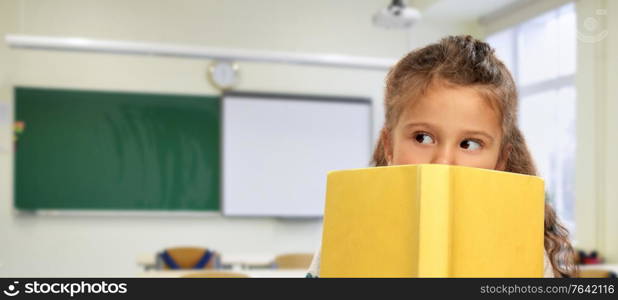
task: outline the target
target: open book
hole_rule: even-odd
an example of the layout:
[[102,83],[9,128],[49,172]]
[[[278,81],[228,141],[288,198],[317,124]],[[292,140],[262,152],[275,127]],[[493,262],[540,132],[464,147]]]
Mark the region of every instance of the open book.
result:
[[539,177],[474,168],[443,165],[406,165],[335,171],[328,173],[320,271],[320,277],[543,277],[544,233],[544,181]]

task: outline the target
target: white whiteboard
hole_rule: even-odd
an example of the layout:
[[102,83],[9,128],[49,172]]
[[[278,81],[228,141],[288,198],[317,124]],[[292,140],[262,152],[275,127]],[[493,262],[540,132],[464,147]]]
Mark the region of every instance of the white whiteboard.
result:
[[223,96],[222,123],[222,200],[223,214],[229,216],[319,217],[323,215],[327,171],[367,167],[370,159],[371,146],[371,104],[370,99],[313,97],[306,96],[230,93]]

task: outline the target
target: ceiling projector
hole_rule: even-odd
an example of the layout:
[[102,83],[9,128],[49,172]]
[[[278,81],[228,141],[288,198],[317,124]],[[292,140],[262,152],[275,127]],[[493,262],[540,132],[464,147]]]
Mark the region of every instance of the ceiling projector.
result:
[[390,5],[374,14],[373,19],[373,24],[380,27],[391,29],[405,29],[409,28],[421,18],[420,12],[416,9],[411,7],[407,7],[403,2],[403,0],[393,0]]

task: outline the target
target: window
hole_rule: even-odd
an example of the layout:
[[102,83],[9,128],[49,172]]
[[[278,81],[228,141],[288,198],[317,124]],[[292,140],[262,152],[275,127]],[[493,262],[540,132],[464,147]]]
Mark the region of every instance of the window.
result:
[[574,187],[576,135],[575,118],[575,98],[576,34],[576,17],[574,4],[570,3],[488,37],[487,41],[495,48],[498,56],[512,72],[518,87],[520,97],[519,108],[519,125],[526,139],[539,173],[545,180],[546,195],[564,224],[573,233],[575,228],[574,201],[575,194]]

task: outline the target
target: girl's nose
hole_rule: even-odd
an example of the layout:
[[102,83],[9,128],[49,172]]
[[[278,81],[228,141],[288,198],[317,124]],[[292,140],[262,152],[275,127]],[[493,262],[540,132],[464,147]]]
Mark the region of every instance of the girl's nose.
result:
[[444,146],[438,147],[435,152],[431,162],[433,164],[442,164],[453,165],[454,163],[454,151],[448,147]]

